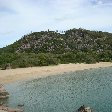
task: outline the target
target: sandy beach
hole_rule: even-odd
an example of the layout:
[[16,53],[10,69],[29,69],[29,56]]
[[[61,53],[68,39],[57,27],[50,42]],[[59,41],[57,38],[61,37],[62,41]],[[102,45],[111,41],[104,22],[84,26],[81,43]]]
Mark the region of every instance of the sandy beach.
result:
[[0,112],[6,112],[8,111],[0,110]]
[[4,84],[8,84],[14,82],[24,80],[28,80],[32,78],[40,78],[53,75],[66,73],[69,72],[77,71],[87,69],[93,68],[108,67],[112,66],[112,63],[108,62],[99,62],[101,63],[91,64],[82,64],[84,63],[78,64],[62,64],[54,66],[51,66],[37,67],[21,68],[13,69],[4,70],[0,70],[0,83]]

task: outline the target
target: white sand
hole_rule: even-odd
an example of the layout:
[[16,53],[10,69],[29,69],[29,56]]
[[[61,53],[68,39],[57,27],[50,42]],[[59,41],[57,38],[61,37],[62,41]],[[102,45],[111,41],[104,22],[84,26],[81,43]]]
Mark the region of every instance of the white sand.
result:
[[80,64],[62,64],[55,66],[51,66],[37,67],[21,68],[14,69],[4,70],[0,70],[0,83],[5,84],[6,84],[22,80],[27,80],[31,78],[39,78],[48,76],[52,75],[61,74],[67,72],[71,72],[81,70],[93,68],[107,67],[112,66],[112,63],[108,62],[99,62],[101,63],[91,64],[82,64],[84,63]]
[[6,112],[8,111],[0,110],[0,112]]

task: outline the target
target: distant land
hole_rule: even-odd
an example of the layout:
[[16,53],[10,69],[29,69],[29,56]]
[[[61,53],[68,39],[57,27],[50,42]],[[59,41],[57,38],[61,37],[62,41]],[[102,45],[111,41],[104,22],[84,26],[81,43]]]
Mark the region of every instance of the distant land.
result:
[[105,32],[99,31],[92,31],[84,29],[81,28],[77,29],[74,28],[66,31],[62,31],[60,34],[57,29],[57,31],[50,31],[32,32],[29,34],[25,35],[19,40],[10,45],[7,46],[3,48],[0,48],[0,67],[1,69],[12,68],[19,68],[37,66],[44,66],[61,64],[74,63],[87,63],[106,62],[112,62],[112,33]]

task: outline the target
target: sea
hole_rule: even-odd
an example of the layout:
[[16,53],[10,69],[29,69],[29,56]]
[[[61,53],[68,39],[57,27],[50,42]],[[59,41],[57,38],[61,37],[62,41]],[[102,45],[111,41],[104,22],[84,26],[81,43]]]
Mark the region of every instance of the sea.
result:
[[53,76],[49,76],[45,78],[33,79],[30,80],[13,83],[5,86],[10,95],[9,99],[6,102],[8,106],[13,107],[18,107],[18,105],[24,105],[23,108],[24,108],[24,112],[76,112],[79,107],[83,105],[91,107],[91,109],[95,112],[112,112],[112,67],[108,67],[106,68],[102,68],[85,70],[73,72],[65,73]]

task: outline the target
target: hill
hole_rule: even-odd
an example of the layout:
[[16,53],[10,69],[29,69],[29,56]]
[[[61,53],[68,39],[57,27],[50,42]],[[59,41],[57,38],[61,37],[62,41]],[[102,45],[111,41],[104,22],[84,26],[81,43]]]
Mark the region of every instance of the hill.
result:
[[71,29],[67,31],[63,31],[62,33],[58,33],[58,31],[49,31],[33,32],[27,35],[24,35],[21,39],[6,47],[0,49],[0,65],[1,67],[7,64],[8,63],[10,63],[11,67],[15,68],[18,67],[36,66],[40,66],[52,64],[65,63],[79,63],[84,62],[89,63],[93,63],[101,61],[112,61],[112,34],[107,32],[97,31],[92,31],[79,28],[80,29]]

